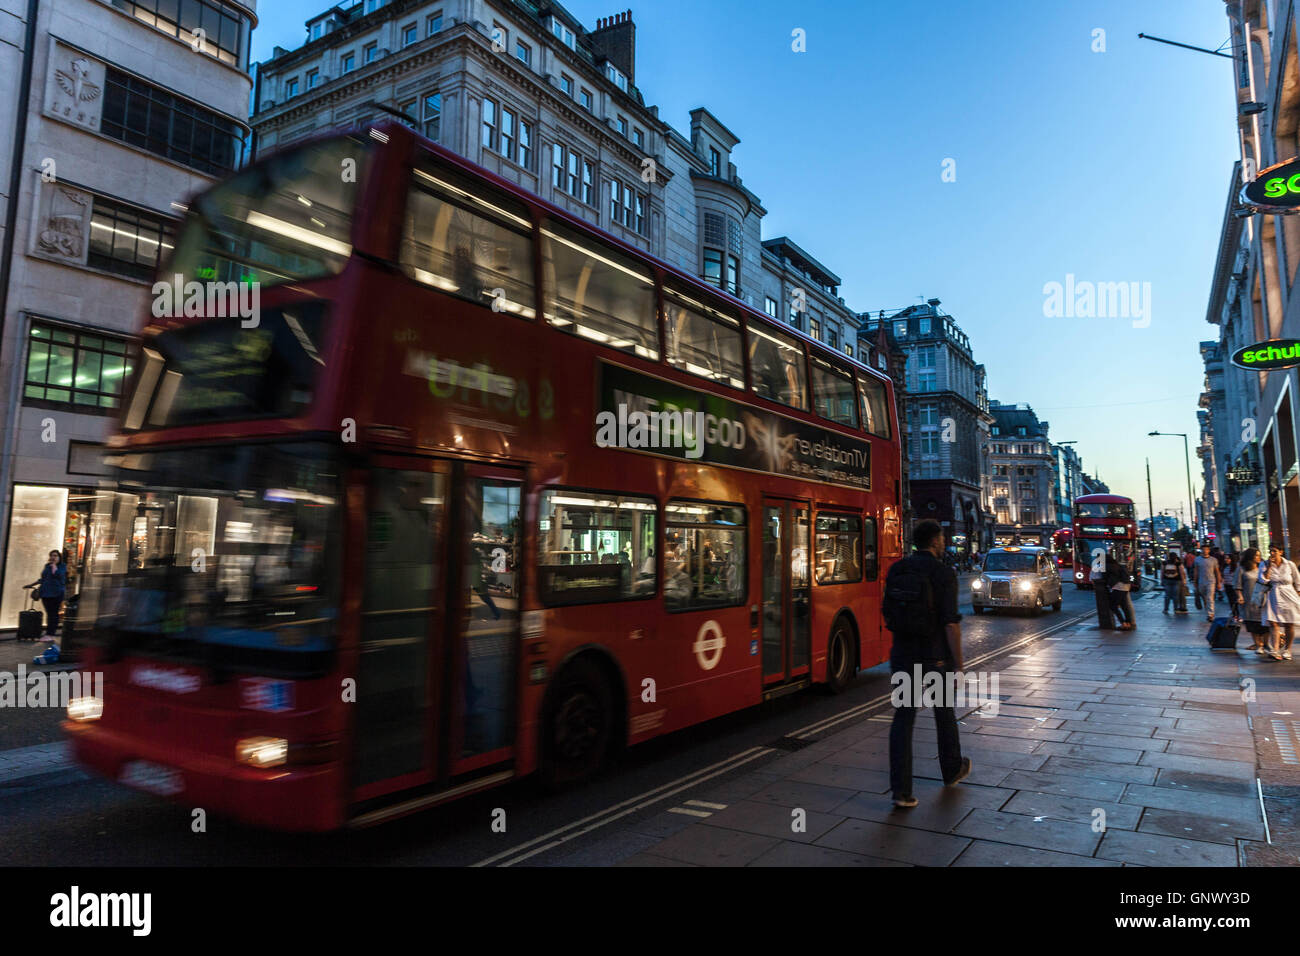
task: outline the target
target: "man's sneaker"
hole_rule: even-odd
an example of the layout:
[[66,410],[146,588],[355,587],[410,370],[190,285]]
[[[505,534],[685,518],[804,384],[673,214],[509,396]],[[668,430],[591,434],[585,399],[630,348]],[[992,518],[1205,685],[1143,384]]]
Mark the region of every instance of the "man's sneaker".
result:
[[968,776],[972,769],[972,765],[971,758],[963,758],[962,766],[957,775],[951,780],[945,782],[945,786],[954,786]]
[[918,805],[918,802],[914,796],[908,795],[895,795],[893,799],[894,806],[897,808],[912,808]]

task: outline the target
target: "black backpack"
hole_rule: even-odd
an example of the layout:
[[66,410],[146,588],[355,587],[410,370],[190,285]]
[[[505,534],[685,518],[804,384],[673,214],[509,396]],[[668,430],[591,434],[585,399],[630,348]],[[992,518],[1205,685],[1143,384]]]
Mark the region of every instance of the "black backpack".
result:
[[933,584],[928,567],[914,556],[895,562],[888,572],[882,606],[886,626],[897,638],[921,642],[932,638],[937,627],[938,613]]

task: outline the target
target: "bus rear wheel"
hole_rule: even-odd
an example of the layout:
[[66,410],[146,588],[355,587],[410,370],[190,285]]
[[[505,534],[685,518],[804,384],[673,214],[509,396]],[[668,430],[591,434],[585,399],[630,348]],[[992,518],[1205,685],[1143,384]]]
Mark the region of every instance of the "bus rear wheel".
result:
[[827,652],[827,687],[831,693],[842,693],[849,685],[856,673],[856,661],[854,633],[853,628],[842,615],[835,622],[828,641]]
[[598,668],[587,660],[578,660],[565,667],[554,685],[543,726],[541,780],[548,789],[559,789],[588,780],[600,769],[609,753],[613,736],[613,698],[609,685]]

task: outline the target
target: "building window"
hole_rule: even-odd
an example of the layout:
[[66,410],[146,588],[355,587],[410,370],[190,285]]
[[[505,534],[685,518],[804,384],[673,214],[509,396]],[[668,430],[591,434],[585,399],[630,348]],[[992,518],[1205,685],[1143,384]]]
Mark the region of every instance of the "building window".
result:
[[562,189],[564,180],[564,163],[565,147],[556,142],[553,146],[553,171],[552,184],[555,189]]
[[583,159],[582,164],[582,201],[588,205],[595,206],[596,204],[594,192],[594,169],[593,165],[589,160]]
[[398,108],[403,115],[400,121],[409,128],[419,131],[419,121],[416,113],[418,100],[411,100],[407,102],[400,104]]
[[606,72],[607,78],[617,86],[621,90],[626,92],[628,88],[628,81],[626,76],[619,70],[611,64],[606,64]]
[[620,134],[625,138],[627,138],[629,133],[629,126],[627,118],[621,115],[617,115],[617,123]]
[[344,54],[341,58],[341,73],[345,74],[352,71],[355,67],[355,54],[351,52]]
[[849,357],[853,357],[854,353],[854,350],[852,346],[846,343],[843,348],[845,354]]
[[633,143],[640,149],[645,149],[644,138],[644,134],[642,130],[638,128],[634,128],[633,133]]
[[416,42],[419,38],[418,26],[416,23],[412,23],[403,28],[402,33],[402,41],[404,46],[408,46]]
[[527,44],[517,40],[516,45],[516,57],[526,65],[531,65],[531,49]]
[[[246,16],[234,7],[218,0],[164,0],[111,0],[112,5],[163,33],[175,37],[193,47],[201,28],[203,39],[198,48],[228,64],[244,68],[247,64],[246,46],[250,33]],[[319,38],[321,23],[313,25],[311,39]]]
[[765,297],[765,313],[776,319],[777,315],[778,305],[778,301],[770,297]]
[[628,182],[610,179],[610,216],[611,224],[618,223],[640,235],[644,235],[644,198],[642,194],[635,191]]
[[306,75],[307,87],[309,90],[315,88],[319,82],[319,70],[309,70]]
[[572,98],[574,94],[574,79],[566,74],[561,74],[561,88],[565,95]]
[[720,176],[720,152],[715,148],[709,147],[709,173],[714,176]]
[[427,35],[431,36],[441,31],[442,27],[442,13],[438,12],[430,16],[427,21]]
[[94,333],[67,330],[60,327],[33,322],[29,334],[29,343],[24,390],[24,404],[61,408],[89,414],[113,414],[120,406],[125,386],[135,365],[136,345],[128,339]]
[[576,40],[574,32],[565,25],[557,18],[552,16],[550,21],[551,27],[551,32],[567,46],[572,49],[575,48]]
[[515,115],[508,109],[502,106],[501,115],[500,142],[500,153],[508,159],[514,159],[514,135]]
[[567,173],[566,177],[567,191],[570,195],[575,197],[579,195],[579,184],[581,156],[575,152],[569,151],[567,158]]
[[439,137],[440,130],[441,96],[437,91],[425,96],[423,100],[422,113],[423,132],[426,137],[436,141]]
[[703,261],[704,265],[703,276],[704,281],[721,288],[722,284],[722,254],[720,250],[705,248],[703,252]]
[[299,81],[297,77],[295,77],[288,80],[286,84],[286,99],[291,99],[299,94]]
[[580,102],[581,106],[591,112],[593,105],[592,94],[588,89],[582,88],[580,94]]
[[378,47],[377,42],[373,42],[364,46],[363,50],[364,54],[363,60],[367,64],[374,61],[377,57],[378,53]]
[[310,40],[313,41],[320,39],[322,32],[322,22],[317,22],[312,25],[310,31]]
[[799,326],[800,317],[802,313],[797,307],[796,301],[792,297],[788,318],[789,324],[795,327]]
[[366,0],[366,4],[365,13],[368,14],[380,8],[384,4],[385,0]]
[[175,224],[167,218],[146,213],[132,207],[99,197],[94,197],[87,265],[122,276],[146,281],[152,278],[161,260],[172,247]]
[[809,336],[819,340],[821,331],[820,322],[816,319],[809,318]]
[[101,132],[105,135],[212,175],[221,175],[233,171],[243,143],[243,129],[237,122],[110,67],[106,73]]
[[482,146],[491,149],[496,149],[497,126],[497,105],[492,99],[484,98],[482,102]]
[[928,318],[920,318],[918,326],[918,334],[923,335],[929,334],[931,330],[931,320]]
[[526,169],[532,170],[532,123],[521,119],[519,123],[518,152],[518,164]]
[[593,165],[578,153],[556,142],[553,146],[553,186],[558,190],[580,199],[590,205],[595,202],[592,195],[593,183]]
[[827,344],[831,347],[837,349],[839,348],[838,334],[835,328],[832,327],[827,329]]

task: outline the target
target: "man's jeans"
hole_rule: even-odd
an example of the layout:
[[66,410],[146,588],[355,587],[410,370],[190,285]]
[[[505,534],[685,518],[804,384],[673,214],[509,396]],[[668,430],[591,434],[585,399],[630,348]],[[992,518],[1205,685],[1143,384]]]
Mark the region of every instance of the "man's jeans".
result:
[[1215,598],[1216,590],[1213,584],[1198,588],[1204,605],[1205,612],[1208,619],[1213,619],[1215,615]]
[[[895,709],[890,731],[890,780],[892,793],[899,796],[912,795],[912,733],[918,709],[913,706],[903,706]],[[962,760],[957,722],[953,707],[934,707],[934,712],[937,732],[940,768],[945,782],[957,776],[962,766]],[[908,675],[909,684],[913,684],[913,669],[917,661],[902,659],[891,659],[891,669],[895,672],[902,671]],[[946,675],[953,672],[947,661],[920,661],[924,674],[933,671]],[[912,701],[919,698],[922,688],[912,686]],[[946,680],[941,682],[943,686],[947,685]]]
[[1173,583],[1164,583],[1164,591],[1165,597],[1163,610],[1167,613],[1173,603],[1175,610],[1185,610],[1185,602],[1181,596],[1180,591],[1180,582],[1174,581]]

